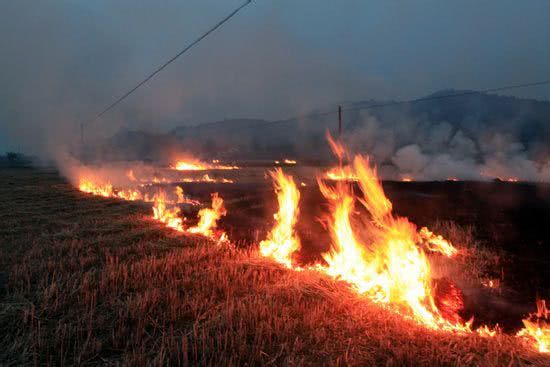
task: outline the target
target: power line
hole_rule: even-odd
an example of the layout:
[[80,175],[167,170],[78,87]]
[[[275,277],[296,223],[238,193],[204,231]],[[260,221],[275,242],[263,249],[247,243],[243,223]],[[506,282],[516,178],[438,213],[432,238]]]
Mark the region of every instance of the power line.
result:
[[[550,85],[550,80],[545,80],[536,82],[518,84],[479,90],[474,90],[442,95],[435,95],[402,101],[396,101],[360,106],[355,106],[341,109],[341,111],[347,112],[351,111],[364,110],[399,105],[409,104],[427,101],[465,96],[483,93],[488,93],[537,86],[546,85]],[[332,110],[323,112],[315,112],[302,115],[299,115],[275,122],[285,122],[294,120],[333,115],[339,113],[333,109]]]
[[[235,9],[220,21],[199,37],[188,45],[174,56],[160,66],[134,87],[120,97],[108,106],[102,111],[92,120],[88,123],[92,123],[96,121],[113,108],[125,99],[135,91],[174,61],[220,27],[234,16],[241,10],[252,2],[252,0],[247,0],[247,1]],[[83,128],[81,123],[81,133]]]

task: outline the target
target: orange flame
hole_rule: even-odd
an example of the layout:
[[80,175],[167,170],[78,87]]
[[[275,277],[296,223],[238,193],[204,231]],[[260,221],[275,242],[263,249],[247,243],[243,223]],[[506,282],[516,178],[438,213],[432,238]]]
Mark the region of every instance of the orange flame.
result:
[[162,190],[154,197],[153,214],[153,218],[163,223],[168,227],[176,230],[182,232],[183,230],[183,219],[179,216],[180,212],[180,208],[176,206],[170,208],[166,206],[166,201],[165,194]]
[[[355,199],[349,185],[343,182],[337,182],[334,188],[330,187],[319,181],[321,191],[331,204],[331,216],[329,223],[332,240],[332,249],[323,256],[328,265],[324,271],[333,277],[347,281],[359,294],[365,294],[377,302],[392,303],[412,317],[418,322],[430,328],[458,331],[470,331],[470,324],[463,322],[457,314],[450,315],[438,309],[432,288],[431,269],[425,253],[415,244],[419,237],[415,226],[406,219],[392,216],[392,203],[386,198],[375,169],[370,167],[368,159],[358,155],[353,162],[353,173],[357,177],[362,194],[360,202],[369,214],[368,218],[360,218],[357,225],[361,230],[355,230],[351,222]],[[448,242],[438,241],[439,237],[431,236],[436,245],[447,244],[446,250],[452,248]]]
[[219,160],[211,161],[215,164],[210,164],[193,159],[188,159],[186,160],[180,160],[176,162],[172,168],[176,170],[183,171],[192,171],[215,170],[230,170],[239,169],[239,166],[227,165],[222,165],[218,164]]
[[325,172],[325,178],[330,180],[337,181],[357,181],[358,179],[353,173],[351,167],[347,166],[337,166]]
[[[447,290],[447,294],[436,299],[437,290],[431,277],[431,270],[426,254],[417,244],[418,239],[423,239],[431,250],[451,256],[457,251],[449,242],[425,229],[417,234],[416,227],[405,218],[393,217],[392,205],[385,195],[375,169],[370,167],[368,159],[358,155],[346,171],[346,176],[357,178],[362,195],[359,201],[368,213],[366,217],[355,212],[355,196],[350,184],[341,180],[330,186],[318,178],[319,189],[330,205],[330,215],[328,220],[332,249],[322,256],[327,264],[312,267],[334,278],[346,281],[359,293],[366,295],[374,301],[394,304],[397,311],[432,329],[465,332],[471,332],[471,322],[464,322],[458,314],[463,304],[461,293],[452,282],[439,281],[441,289]],[[291,176],[285,176],[280,169],[271,173],[280,208],[275,217],[276,223],[266,240],[259,243],[262,255],[270,257],[290,268],[302,270],[292,264],[291,255],[300,248],[300,243],[294,229],[298,214],[299,193]],[[329,136],[329,143],[340,160],[347,154],[344,148]],[[487,327],[479,331],[480,335],[490,335],[492,331]]]
[[447,240],[442,237],[441,235],[437,235],[432,232],[426,227],[422,227],[418,233],[421,240],[423,240],[425,245],[427,249],[433,252],[438,252],[448,257],[452,257],[458,254],[458,250]]
[[300,248],[300,242],[295,232],[295,226],[299,210],[298,205],[300,197],[300,193],[292,177],[285,175],[282,169],[278,168],[270,172],[274,185],[274,189],[276,193],[279,207],[278,211],[274,216],[275,224],[268,236],[266,240],[261,241],[260,246],[260,251],[263,256],[270,257],[289,268],[292,268],[292,254]]
[[[199,222],[196,226],[188,228],[186,231],[189,233],[194,233],[201,234],[208,237],[215,237],[214,230],[217,226],[217,222],[221,217],[226,215],[227,212],[224,206],[223,198],[216,193],[212,193],[212,208],[204,208],[200,210],[198,214],[199,218]],[[223,233],[217,237],[221,238],[221,236],[225,237]]]
[[[408,310],[407,314],[411,314],[416,321],[430,328],[460,331],[470,331],[470,324],[463,322],[457,314],[443,315],[436,305],[432,288],[431,269],[425,253],[415,244],[419,236],[416,231],[416,227],[405,218],[393,217],[392,212],[392,205],[385,195],[375,168],[370,166],[368,158],[357,155],[347,170],[348,176],[357,178],[362,195],[360,202],[369,214],[367,218],[359,217],[360,231],[354,230],[351,221],[355,199],[349,185],[344,182],[337,182],[334,188],[329,187],[319,180],[319,185],[322,193],[329,200],[332,209],[329,224],[332,241],[332,249],[323,256],[328,265],[325,271],[333,277],[347,281],[361,294],[365,294],[375,301],[395,304],[401,309]],[[340,158],[348,154],[343,146],[331,139],[329,134],[329,142],[336,155]],[[449,251],[452,246],[442,238],[433,236],[430,231],[431,242]],[[427,229],[423,234],[428,235]]]
[[113,189],[112,185],[108,183],[106,184],[97,184],[92,181],[88,179],[82,179],[79,185],[79,190],[88,193],[95,195],[106,197],[113,197]]
[[131,181],[135,182],[136,180],[134,173],[132,169],[131,169],[127,171],[126,175],[130,181]]
[[524,328],[517,333],[517,336],[522,337],[532,344],[542,353],[550,353],[550,324],[547,322],[550,315],[550,311],[546,307],[545,300],[537,300],[536,304],[537,306],[537,312],[533,314],[529,315],[529,317],[523,320]]

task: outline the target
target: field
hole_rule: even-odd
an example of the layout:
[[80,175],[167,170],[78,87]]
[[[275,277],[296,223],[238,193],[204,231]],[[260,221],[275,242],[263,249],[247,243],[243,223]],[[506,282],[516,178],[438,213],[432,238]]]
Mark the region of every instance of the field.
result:
[[483,366],[550,365],[550,358],[538,353],[518,339],[507,335],[485,338],[430,331],[356,295],[344,284],[332,281],[314,272],[292,272],[258,256],[254,247],[219,246],[201,237],[186,236],[170,231],[150,219],[150,207],[136,203],[93,197],[79,192],[53,171],[26,169],[0,169],[0,365],[89,365],[106,364],[129,365],[330,365],[414,366],[421,365]]

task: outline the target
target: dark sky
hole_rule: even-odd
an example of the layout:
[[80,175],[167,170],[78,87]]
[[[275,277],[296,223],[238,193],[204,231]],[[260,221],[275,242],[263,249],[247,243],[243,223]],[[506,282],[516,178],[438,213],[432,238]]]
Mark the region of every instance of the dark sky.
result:
[[[481,89],[510,84],[550,79],[550,2],[545,0],[379,1],[351,0],[342,1],[316,0],[255,0],[253,4],[193,50],[171,65],[156,78],[91,129],[94,134],[108,134],[121,127],[133,126],[161,131],[179,124],[192,124],[234,117],[282,118],[337,102],[374,98],[402,99],[426,95],[440,89],[455,88]],[[78,134],[78,124],[92,116],[239,4],[241,0],[89,1],[59,0],[20,0],[7,2],[0,6],[0,151],[9,149],[38,152]],[[550,100],[550,87],[514,91],[514,95]]]

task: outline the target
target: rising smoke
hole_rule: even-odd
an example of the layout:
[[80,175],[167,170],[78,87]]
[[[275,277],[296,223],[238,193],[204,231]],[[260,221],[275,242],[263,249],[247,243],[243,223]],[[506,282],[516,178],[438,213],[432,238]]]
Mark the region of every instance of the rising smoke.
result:
[[[306,46],[291,33],[279,14],[277,5],[258,4],[169,69],[105,118],[85,128],[86,155],[99,160],[149,160],[165,164],[173,151],[187,151],[209,158],[279,158],[285,154],[298,159],[329,160],[331,155],[324,140],[325,130],[334,128],[334,116],[317,119],[301,119],[271,125],[261,122],[237,130],[230,121],[216,124],[211,128],[184,128],[183,132],[170,133],[177,126],[187,126],[206,121],[216,121],[233,116],[256,117],[274,120],[322,106],[335,106],[336,101],[357,101],[364,98],[390,95],[392,91],[378,74],[357,69],[341,54],[326,53]],[[84,3],[51,0],[39,2],[24,0],[5,4],[0,13],[0,48],[4,57],[0,58],[0,132],[6,135],[9,149],[37,155],[44,160],[57,160],[59,166],[72,161],[68,156],[79,156],[82,151],[79,124],[89,122],[98,111],[179,48],[224,15],[230,7],[213,1],[209,4],[168,2],[165,9],[146,2]],[[541,181],[550,181],[549,156],[548,103],[492,97],[479,97],[448,103],[431,103],[422,106],[346,113],[344,138],[354,151],[372,154],[384,178],[398,178],[404,174],[418,179],[488,179],[496,177]],[[202,14],[191,22],[181,22],[182,14]],[[129,137],[127,129],[142,131]]]

